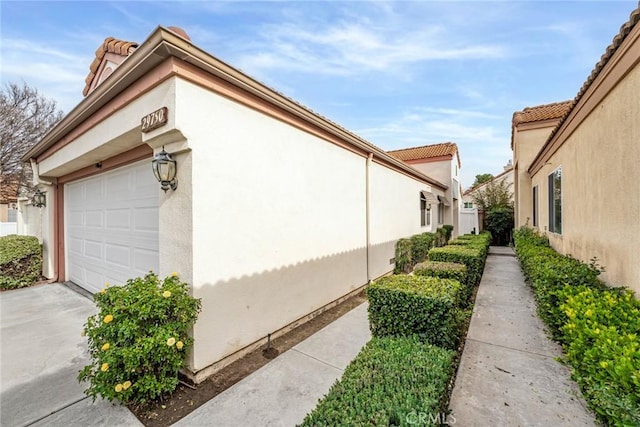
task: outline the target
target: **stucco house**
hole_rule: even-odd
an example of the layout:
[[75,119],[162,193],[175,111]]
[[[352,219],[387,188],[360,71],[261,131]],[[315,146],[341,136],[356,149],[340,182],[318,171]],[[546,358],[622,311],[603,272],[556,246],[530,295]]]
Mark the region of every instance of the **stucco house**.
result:
[[453,236],[457,236],[459,232],[459,215],[461,204],[461,189],[460,174],[461,162],[457,144],[450,142],[435,144],[389,151],[390,155],[406,163],[421,172],[433,177],[441,182],[446,183],[449,187],[443,196],[439,196],[437,207],[434,214],[437,225],[449,224],[454,226]]
[[[108,38],[98,49],[83,91],[86,97],[22,159],[31,162],[35,181],[48,199],[42,213],[45,276],[61,281],[70,281],[94,293],[107,282],[117,285],[152,270],[163,276],[176,272],[190,285],[193,296],[202,299],[203,309],[192,332],[196,342],[188,362],[191,377],[197,382],[273,337],[356,292],[370,281],[394,270],[394,243],[401,238],[437,228],[435,223],[426,224],[426,208],[448,192],[450,186],[411,167],[345,129],[253,79],[194,45],[182,29],[159,27],[141,44]],[[162,189],[152,170],[152,159],[167,161],[170,156],[176,163],[175,181],[165,176]]]
[[503,171],[488,181],[475,187],[471,187],[464,191],[462,199],[461,216],[461,234],[467,232],[469,220],[465,218],[466,224],[462,224],[463,219],[462,218],[469,215],[475,215],[476,231],[483,231],[484,217],[484,212],[478,209],[477,203],[475,201],[474,196],[487,187],[491,183],[500,182],[504,182],[507,188],[512,192],[511,197],[511,202],[514,202],[514,195],[513,191],[514,187],[514,170],[511,158],[503,168]]
[[0,223],[5,223],[9,222],[13,223],[16,222],[18,189],[18,184],[17,180],[10,180],[0,176]]
[[514,114],[512,144],[514,157],[517,225],[528,224],[547,234],[553,247],[561,253],[570,254],[584,261],[596,257],[606,270],[601,277],[611,285],[624,285],[640,293],[640,176],[638,167],[640,160],[640,26],[640,7],[632,12],[629,21],[623,25],[573,100],[562,103],[529,108]]

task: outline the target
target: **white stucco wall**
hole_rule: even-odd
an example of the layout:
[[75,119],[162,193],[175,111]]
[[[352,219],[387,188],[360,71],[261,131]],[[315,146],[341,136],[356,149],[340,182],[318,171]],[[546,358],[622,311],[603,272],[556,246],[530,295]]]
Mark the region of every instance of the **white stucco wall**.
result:
[[[460,208],[460,204],[462,197],[461,190],[458,191],[458,199],[454,201],[453,194],[453,187],[454,183],[453,178],[455,178],[459,184],[460,180],[459,175],[459,168],[457,168],[457,156],[452,159],[412,164],[411,166],[423,173],[445,184],[449,187],[443,195],[448,199],[450,206],[443,206],[444,211],[443,220],[439,225],[449,224],[454,226],[452,237],[458,236],[459,220],[458,215]],[[434,208],[434,219],[437,223],[438,216],[437,209]]]
[[436,206],[432,206],[432,220],[430,226],[421,227],[420,210],[420,191],[431,191],[431,187],[414,179],[391,170],[386,167],[372,162],[370,173],[370,241],[371,247],[369,256],[370,260],[370,275],[373,280],[393,270],[394,264],[390,263],[390,259],[395,257],[395,244],[399,238],[406,237],[425,232],[433,232],[437,228],[436,221],[437,217]]
[[176,125],[182,130],[192,149],[193,175],[193,294],[203,300],[203,309],[194,331],[196,343],[192,368],[197,371],[244,347],[366,283],[365,173],[366,159],[251,109],[184,81],[177,81]]

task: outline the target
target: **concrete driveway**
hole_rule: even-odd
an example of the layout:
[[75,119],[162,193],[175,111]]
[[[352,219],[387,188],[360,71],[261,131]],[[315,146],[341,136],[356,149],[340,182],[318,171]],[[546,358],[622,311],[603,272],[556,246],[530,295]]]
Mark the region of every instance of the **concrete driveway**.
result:
[[88,363],[87,342],[80,334],[86,319],[97,311],[92,301],[61,284],[46,284],[23,289],[0,292],[0,426],[138,426],[142,425],[127,408],[99,399],[94,403],[82,392],[86,387],[76,381],[79,370]]

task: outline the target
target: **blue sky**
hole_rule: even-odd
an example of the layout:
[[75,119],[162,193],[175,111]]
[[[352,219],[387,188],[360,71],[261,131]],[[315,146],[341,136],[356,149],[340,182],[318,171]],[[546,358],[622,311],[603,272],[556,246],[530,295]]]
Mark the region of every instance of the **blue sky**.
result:
[[43,2],[1,2],[0,74],[2,83],[24,81],[56,101],[66,113],[81,101],[85,78],[97,47],[109,36],[142,43],[158,25],[183,27],[196,45],[386,150],[451,141],[460,146],[463,186],[469,186],[477,173],[499,173],[510,157],[511,114],[527,106],[572,99],[638,2],[634,1],[455,1],[433,2],[392,1],[200,2],[59,1]]

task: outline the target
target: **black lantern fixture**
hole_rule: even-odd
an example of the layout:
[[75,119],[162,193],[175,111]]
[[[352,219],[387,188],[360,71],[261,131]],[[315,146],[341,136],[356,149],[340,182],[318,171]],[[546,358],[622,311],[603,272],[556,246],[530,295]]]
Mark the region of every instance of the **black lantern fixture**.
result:
[[166,192],[170,187],[173,191],[178,187],[177,179],[175,178],[177,169],[176,165],[176,161],[172,159],[171,155],[165,151],[163,146],[162,151],[155,155],[152,164],[153,172],[156,178],[160,183],[162,189]]
[[32,197],[32,204],[37,207],[42,207],[46,206],[46,193],[41,191],[40,189],[36,189]]

